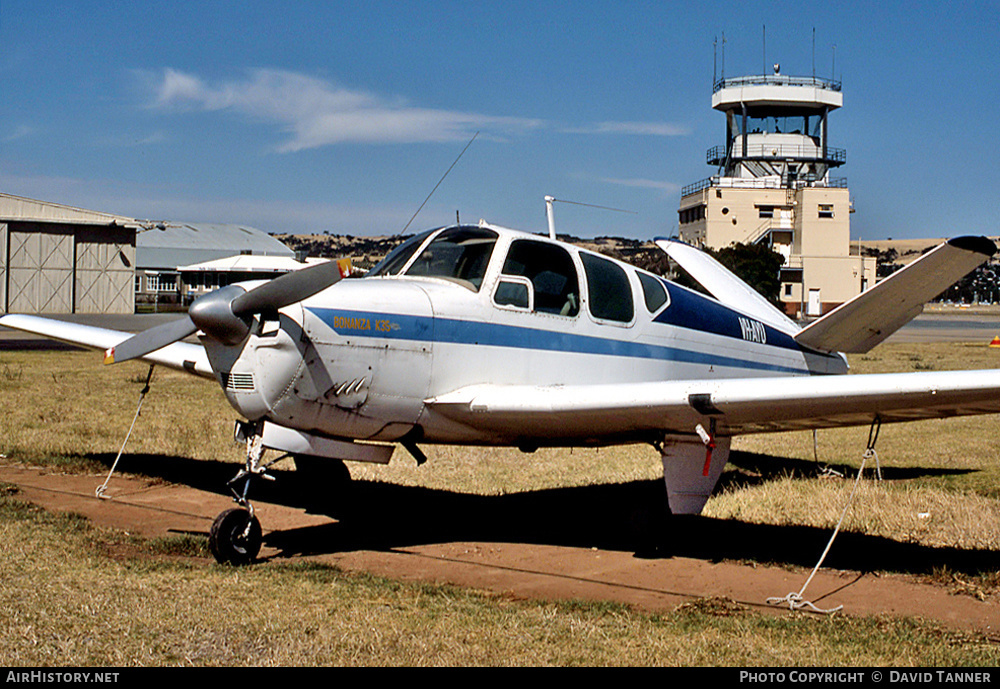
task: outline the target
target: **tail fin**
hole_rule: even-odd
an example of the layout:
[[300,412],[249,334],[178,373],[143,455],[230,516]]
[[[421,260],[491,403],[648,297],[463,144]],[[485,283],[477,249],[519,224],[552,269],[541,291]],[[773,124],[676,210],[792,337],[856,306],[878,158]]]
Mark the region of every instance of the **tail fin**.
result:
[[924,305],[995,254],[998,249],[993,241],[985,237],[964,236],[949,240],[924,255],[905,268],[896,272],[801,330],[794,338],[800,344],[815,350],[854,353],[867,352],[922,312]]

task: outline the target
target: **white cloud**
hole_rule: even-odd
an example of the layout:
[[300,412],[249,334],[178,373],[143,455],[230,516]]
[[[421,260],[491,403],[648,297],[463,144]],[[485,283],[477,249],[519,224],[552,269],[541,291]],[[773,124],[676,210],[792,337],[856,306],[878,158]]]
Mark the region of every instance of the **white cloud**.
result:
[[565,129],[566,133],[591,134],[634,135],[643,136],[685,136],[690,134],[690,128],[672,123],[664,122],[606,121],[588,125]]
[[652,189],[671,194],[678,193],[681,187],[674,183],[664,181],[639,178],[605,178],[601,181],[612,184],[636,188]]
[[11,131],[5,134],[2,139],[5,142],[11,142],[32,136],[35,132],[34,128],[28,125],[23,124],[16,127]]
[[[548,124],[538,119],[489,116],[484,114],[419,107],[398,98],[389,98],[363,90],[352,90],[329,81],[286,70],[260,69],[251,72],[246,79],[211,83],[198,76],[167,68],[153,79],[154,97],[151,105],[156,108],[215,112],[232,111],[259,121],[276,124],[289,135],[278,147],[279,152],[292,152],[341,143],[401,143],[466,141],[478,130],[484,138],[498,138],[525,133]],[[691,132],[688,127],[667,122],[606,121],[562,129],[566,133],[647,136],[685,136]]]
[[246,80],[210,84],[196,76],[168,68],[156,85],[156,96],[153,106],[161,109],[176,108],[209,111],[231,110],[259,120],[280,125],[291,136],[277,148],[282,152],[291,152],[339,143],[408,143],[465,140],[481,129],[486,137],[525,132],[541,124],[536,120],[500,117],[471,113],[415,107],[399,100],[390,100],[371,93],[343,88],[327,81],[288,71],[263,69],[254,71]]

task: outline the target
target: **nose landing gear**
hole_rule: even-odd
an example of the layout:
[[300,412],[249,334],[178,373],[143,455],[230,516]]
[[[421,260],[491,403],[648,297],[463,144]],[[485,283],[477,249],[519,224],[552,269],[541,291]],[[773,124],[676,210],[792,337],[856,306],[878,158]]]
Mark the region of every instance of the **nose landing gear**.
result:
[[211,552],[219,563],[238,565],[250,564],[258,555],[262,542],[262,531],[259,521],[253,513],[252,506],[248,505],[248,509],[232,508],[221,513],[215,520],[210,531],[209,544]]
[[[240,507],[227,510],[218,515],[211,528],[209,536],[209,547],[216,560],[223,564],[244,565],[252,563],[259,553],[262,543],[262,529],[247,495],[252,478],[257,475],[271,481],[275,478],[266,472],[271,465],[284,457],[280,457],[266,464],[261,463],[264,450],[256,425],[237,421],[236,436],[237,441],[245,441],[247,457],[245,465],[227,484],[233,492],[234,500]],[[237,492],[236,485],[242,480],[242,489]]]

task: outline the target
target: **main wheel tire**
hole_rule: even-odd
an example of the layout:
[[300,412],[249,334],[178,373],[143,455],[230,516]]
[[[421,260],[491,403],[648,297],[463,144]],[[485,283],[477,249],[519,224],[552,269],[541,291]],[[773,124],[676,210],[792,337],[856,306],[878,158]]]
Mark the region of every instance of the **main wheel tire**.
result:
[[217,561],[224,564],[243,565],[250,564],[258,555],[262,542],[262,531],[259,521],[246,510],[234,508],[220,514],[213,523],[209,537],[210,549]]
[[295,455],[294,459],[298,476],[299,496],[303,506],[308,510],[342,519],[350,515],[354,505],[354,494],[351,475],[348,466],[341,460],[301,455]]

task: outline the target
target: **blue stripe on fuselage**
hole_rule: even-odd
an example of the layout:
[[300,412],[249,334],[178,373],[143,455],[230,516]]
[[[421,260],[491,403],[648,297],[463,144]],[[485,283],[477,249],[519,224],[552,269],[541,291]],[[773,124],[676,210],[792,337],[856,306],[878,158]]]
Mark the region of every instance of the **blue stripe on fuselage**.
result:
[[619,340],[572,333],[475,321],[384,313],[349,311],[316,307],[307,308],[341,336],[438,342],[456,344],[477,345],[663,360],[710,366],[720,366],[790,373],[808,373],[805,363],[800,366],[776,364],[684,348]]
[[797,351],[805,351],[790,335],[691,290],[666,281],[662,281],[670,296],[670,305],[655,318],[654,322],[742,340],[748,339],[740,322],[740,318],[757,323],[766,335],[766,341],[762,344]]

